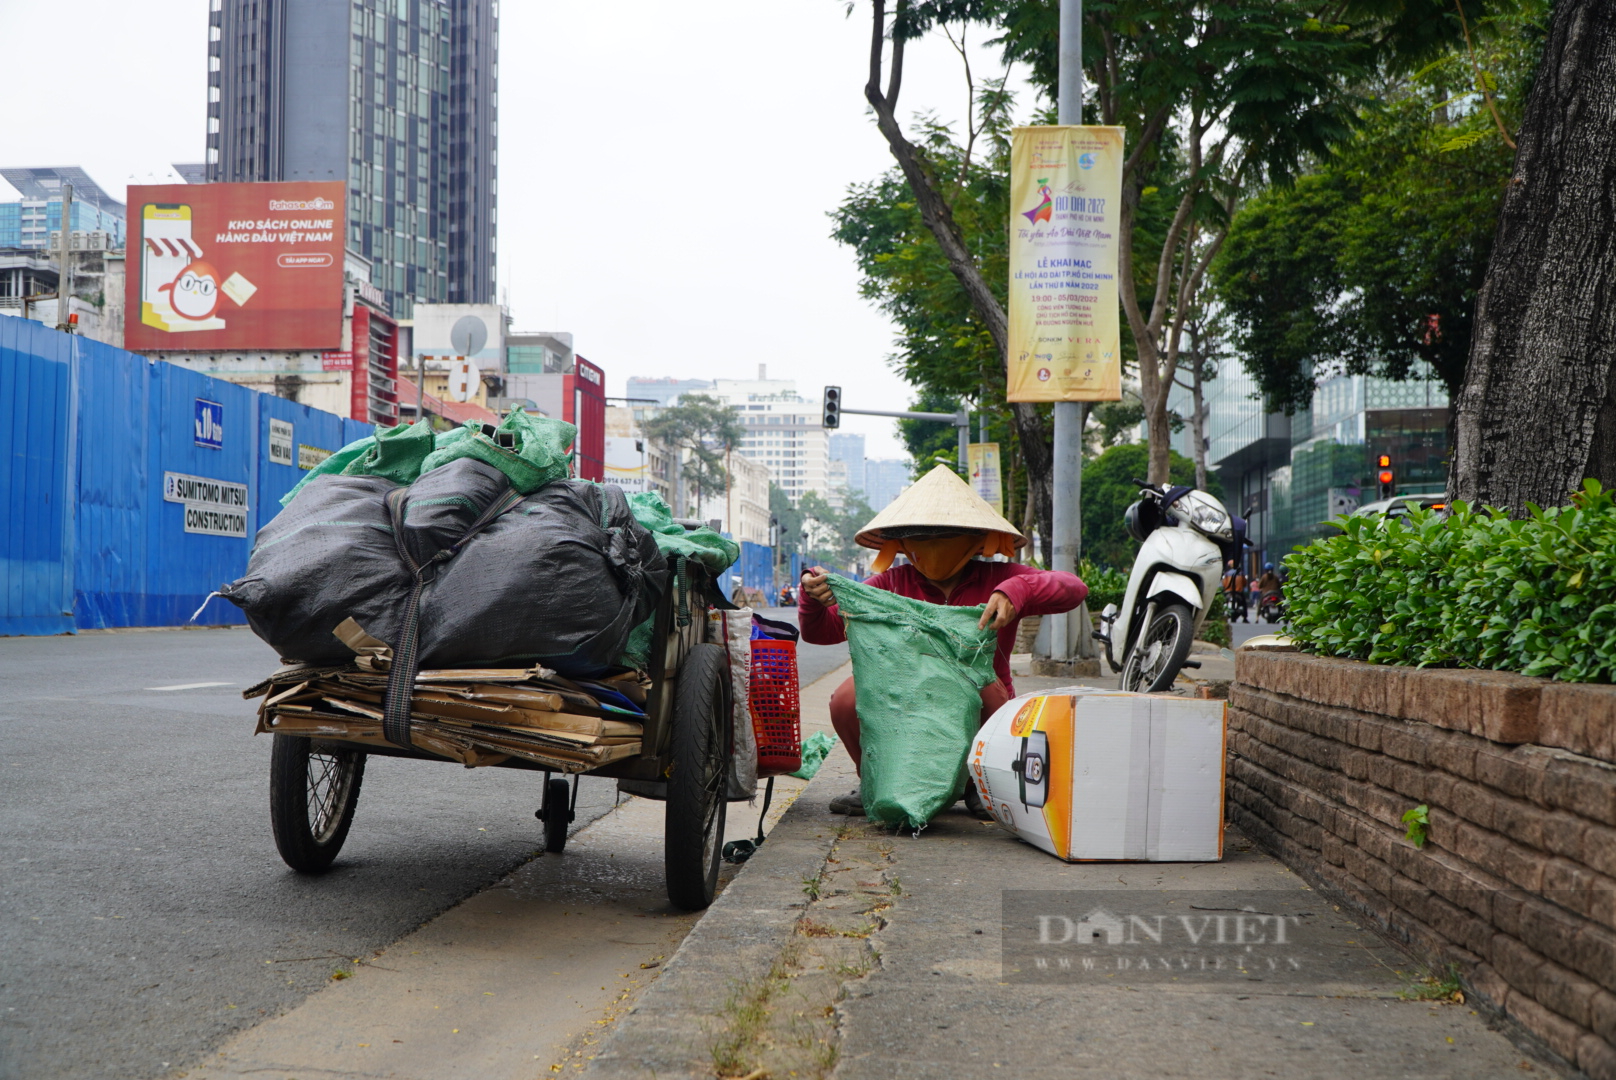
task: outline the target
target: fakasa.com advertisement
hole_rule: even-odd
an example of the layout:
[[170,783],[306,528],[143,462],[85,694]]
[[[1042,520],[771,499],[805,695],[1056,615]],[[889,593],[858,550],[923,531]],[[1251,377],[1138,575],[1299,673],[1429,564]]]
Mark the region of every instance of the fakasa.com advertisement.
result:
[[345,186],[340,181],[132,186],[128,189],[129,237],[125,347],[133,350],[330,349],[340,347],[344,293]]

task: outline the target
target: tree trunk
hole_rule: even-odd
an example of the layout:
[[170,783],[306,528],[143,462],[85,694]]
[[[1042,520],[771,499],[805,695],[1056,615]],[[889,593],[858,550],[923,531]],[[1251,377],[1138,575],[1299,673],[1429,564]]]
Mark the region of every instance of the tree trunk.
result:
[[[907,139],[895,115],[902,84],[904,41],[893,39],[885,92],[881,86],[885,32],[885,0],[874,0],[869,74],[864,93],[877,118],[877,124],[914,195],[923,220],[935,238],[951,270],[994,343],[1004,364],[1007,353],[1008,323],[1006,313],[983,276],[920,150]],[[1035,513],[1046,553],[1052,550],[1052,478],[1053,456],[1051,440],[1034,403],[1011,403],[1011,415],[1028,477],[1028,496]],[[898,0],[897,11],[902,12],[907,0]]]
[[1198,348],[1192,354],[1192,447],[1197,490],[1206,490],[1207,484],[1204,385],[1204,364]]
[[1514,169],[1502,205],[1497,236],[1477,307],[1471,355],[1458,403],[1450,494],[1473,504],[1496,505],[1522,516],[1527,504],[1562,505],[1586,476],[1616,486],[1616,386],[1611,377],[1616,354],[1616,107],[1616,6],[1605,0],[1561,0],[1555,6],[1548,39],[1520,130]]

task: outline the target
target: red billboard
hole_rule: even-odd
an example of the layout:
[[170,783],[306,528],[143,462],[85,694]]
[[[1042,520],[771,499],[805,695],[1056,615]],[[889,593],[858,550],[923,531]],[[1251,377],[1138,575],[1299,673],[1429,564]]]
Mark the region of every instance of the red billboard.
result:
[[136,351],[339,349],[341,344],[344,295],[345,186],[341,181],[129,186],[125,348]]

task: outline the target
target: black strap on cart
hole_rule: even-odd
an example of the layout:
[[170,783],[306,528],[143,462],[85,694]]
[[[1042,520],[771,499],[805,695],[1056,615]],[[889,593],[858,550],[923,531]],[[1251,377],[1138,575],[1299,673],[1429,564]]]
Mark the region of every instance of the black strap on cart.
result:
[[405,748],[411,748],[410,720],[414,683],[419,670],[419,604],[424,587],[431,581],[437,566],[458,554],[464,544],[498,517],[522,500],[520,493],[510,489],[497,499],[448,547],[440,549],[424,563],[418,563],[407,548],[404,520],[409,489],[400,487],[388,493],[387,504],[398,552],[413,574],[414,579],[400,626],[399,639],[392,644],[392,658],[384,704],[383,735],[390,742]]
[[767,780],[762,808],[758,824],[758,832],[755,840],[739,840],[725,843],[722,854],[725,861],[736,864],[744,863],[765,843],[764,825],[770,804],[775,778],[771,776]]

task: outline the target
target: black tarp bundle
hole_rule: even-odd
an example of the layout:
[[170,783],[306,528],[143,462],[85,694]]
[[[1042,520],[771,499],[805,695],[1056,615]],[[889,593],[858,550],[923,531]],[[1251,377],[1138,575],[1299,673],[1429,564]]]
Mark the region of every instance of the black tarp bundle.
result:
[[498,469],[465,457],[433,470],[406,487],[380,477],[319,476],[258,533],[246,575],[220,591],[245,612],[254,631],[283,657],[313,663],[348,662],[355,654],[332,634],[350,616],[370,635],[399,649],[418,577],[421,585],[413,619],[416,663],[424,667],[504,666],[539,662],[565,674],[596,675],[618,660],[631,629],[650,615],[667,586],[668,568],[651,533],[636,521],[621,488],[578,480],[557,480],[522,498]]

